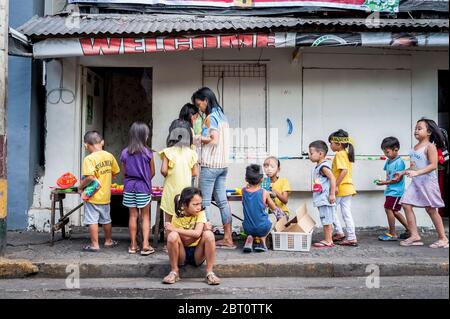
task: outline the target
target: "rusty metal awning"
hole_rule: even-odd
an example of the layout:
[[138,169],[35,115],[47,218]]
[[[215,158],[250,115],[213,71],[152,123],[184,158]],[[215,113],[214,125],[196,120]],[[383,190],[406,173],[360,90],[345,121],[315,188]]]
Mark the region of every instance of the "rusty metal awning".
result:
[[72,37],[85,36],[103,36],[107,35],[116,36],[122,35],[135,36],[181,33],[242,32],[247,32],[264,30],[271,31],[301,31],[309,27],[309,31],[314,28],[319,29],[353,28],[357,31],[369,31],[373,32],[389,30],[396,32],[404,31],[409,32],[416,30],[435,32],[447,31],[449,26],[449,19],[388,19],[384,18],[375,20],[343,18],[335,19],[322,19],[286,17],[274,17],[206,16],[159,14],[81,14],[75,14],[68,15],[51,16],[41,17],[34,17],[17,29],[32,39]]

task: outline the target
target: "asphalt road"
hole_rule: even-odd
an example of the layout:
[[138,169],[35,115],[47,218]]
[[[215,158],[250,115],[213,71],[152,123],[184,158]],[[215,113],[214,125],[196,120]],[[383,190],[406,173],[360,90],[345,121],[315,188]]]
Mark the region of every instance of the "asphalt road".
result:
[[[377,279],[364,277],[338,278],[225,278],[220,286],[211,287],[200,279],[183,279],[175,285],[163,285],[159,279],[145,278],[81,279],[77,288],[77,281],[69,281],[67,287],[65,279],[24,279],[0,280],[0,299],[13,299],[17,298],[34,299],[56,299],[131,298],[166,299],[284,299],[404,299],[449,299],[449,277],[403,277],[383,277],[379,279],[379,288],[377,288]],[[374,288],[367,288],[366,282]]]

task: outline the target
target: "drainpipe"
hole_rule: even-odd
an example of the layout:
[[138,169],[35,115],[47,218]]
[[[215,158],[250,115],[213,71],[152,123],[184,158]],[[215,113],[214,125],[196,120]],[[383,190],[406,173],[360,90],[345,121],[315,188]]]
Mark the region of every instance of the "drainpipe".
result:
[[4,254],[6,243],[6,233],[7,235],[6,227],[7,205],[7,186],[6,161],[7,157],[6,148],[7,135],[6,128],[6,110],[7,88],[8,44],[8,0],[0,0],[0,257]]

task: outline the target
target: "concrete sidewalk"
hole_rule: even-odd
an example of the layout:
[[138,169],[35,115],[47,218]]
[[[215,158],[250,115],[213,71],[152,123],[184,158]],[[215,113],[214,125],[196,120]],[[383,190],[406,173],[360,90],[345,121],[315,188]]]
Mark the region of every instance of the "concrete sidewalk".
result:
[[[396,242],[381,242],[376,239],[380,231],[358,231],[360,247],[345,247],[339,246],[329,249],[317,249],[312,247],[310,252],[301,252],[271,251],[264,253],[242,254],[243,239],[235,242],[239,245],[237,250],[217,250],[217,258],[215,270],[220,277],[353,277],[370,275],[369,265],[379,266],[380,276],[449,276],[449,249],[432,249],[427,246],[436,240],[437,236],[435,232],[422,232],[422,238],[426,245],[422,247],[402,247]],[[44,278],[65,278],[75,267],[79,267],[81,278],[123,278],[146,277],[161,278],[169,272],[168,257],[160,244],[155,254],[145,257],[138,255],[128,255],[127,250],[129,243],[128,234],[124,232],[116,232],[113,237],[120,242],[118,247],[102,250],[97,253],[81,252],[81,247],[89,242],[87,233],[72,234],[70,239],[57,241],[52,248],[48,242],[48,234],[32,232],[8,232],[8,244],[5,256],[10,264],[14,266],[13,259],[28,260],[39,269],[34,276]],[[182,277],[204,277],[204,268],[195,268],[189,266],[181,270]],[[16,271],[2,277],[15,278],[30,274]],[[321,234],[316,232],[313,236],[313,242],[322,239]],[[3,264],[0,258],[0,269]]]

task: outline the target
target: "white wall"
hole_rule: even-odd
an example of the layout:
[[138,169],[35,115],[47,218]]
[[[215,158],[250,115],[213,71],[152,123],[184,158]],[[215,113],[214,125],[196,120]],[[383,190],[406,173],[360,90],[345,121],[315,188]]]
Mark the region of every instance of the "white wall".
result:
[[[80,64],[87,66],[118,67],[153,67],[153,148],[157,150],[163,149],[170,122],[177,117],[178,112],[182,105],[190,100],[191,94],[202,85],[202,61],[222,60],[257,61],[267,62],[269,126],[278,128],[278,155],[283,156],[298,155],[302,148],[301,126],[302,122],[302,67],[335,68],[353,68],[410,69],[412,76],[412,126],[420,116],[428,116],[437,120],[437,69],[448,69],[447,52],[421,52],[400,50],[367,49],[357,48],[303,48],[298,64],[291,60],[293,49],[267,49],[263,51],[255,49],[234,49],[143,55],[113,57],[109,56],[79,59]],[[80,139],[79,132],[79,103],[75,105],[48,105],[47,115],[46,162],[46,173],[43,190],[43,203],[38,207],[49,207],[49,201],[45,200],[48,191],[46,187],[53,184],[57,177],[66,171],[79,172],[79,151]],[[362,227],[387,225],[383,206],[384,198],[382,192],[372,184],[372,180],[382,175],[383,161],[360,161],[355,164],[354,175],[355,183],[360,194],[355,197],[353,203],[353,211],[357,227]],[[295,191],[291,196],[290,206],[294,211],[303,200],[310,201],[311,177],[312,164],[307,160],[283,160],[281,175],[288,176]],[[231,164],[227,187],[243,187],[243,179],[246,163]],[[66,60],[65,87],[76,89],[76,60]],[[58,64],[52,63],[49,67],[48,88],[56,87],[59,80]],[[419,226],[430,226],[431,222],[422,210],[417,210],[417,217]],[[295,126],[292,136],[287,135],[286,118],[290,118]],[[242,209],[239,203],[232,203],[232,211],[242,217]],[[158,173],[154,180],[154,185],[162,185],[163,179]],[[405,150],[412,145],[404,145]],[[63,130],[65,138],[61,138]],[[157,160],[157,168],[161,163]]]

